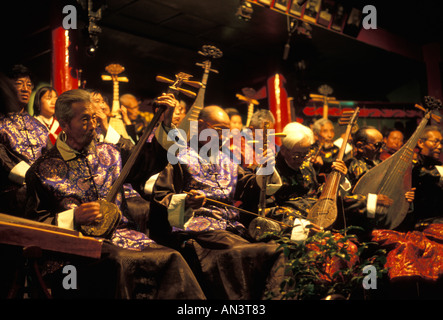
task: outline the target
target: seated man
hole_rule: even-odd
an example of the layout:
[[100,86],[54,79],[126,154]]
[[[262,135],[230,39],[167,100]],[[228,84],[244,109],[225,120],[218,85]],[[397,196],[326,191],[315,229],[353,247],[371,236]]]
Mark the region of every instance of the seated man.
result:
[[[159,176],[154,186],[152,209],[155,213],[150,215],[150,221],[152,226],[150,234],[155,240],[181,250],[194,270],[207,297],[219,299],[262,299],[266,285],[280,285],[273,282],[279,275],[275,270],[282,258],[275,245],[263,243],[251,243],[247,230],[240,220],[239,212],[231,207],[224,206],[223,202],[231,206],[235,200],[255,196],[256,202],[261,180],[259,175],[245,173],[241,166],[230,161],[228,156],[219,150],[222,140],[221,129],[229,129],[230,123],[229,117],[223,109],[217,106],[208,106],[201,111],[198,122],[198,136],[194,137],[192,125],[190,143],[180,148],[174,164],[169,164]],[[272,158],[270,154],[267,170],[263,169],[260,173],[273,174]],[[199,143],[193,143],[197,137]]]
[[28,68],[21,65],[17,65],[12,68],[11,72],[7,76],[12,80],[15,87],[19,103],[19,111],[7,113],[0,116],[0,173],[2,180],[0,188],[0,211],[11,215],[24,216],[24,204],[26,200],[26,187],[24,184],[26,172],[29,168],[40,156],[42,152],[46,147],[48,142],[48,131],[44,125],[25,110],[30,98],[34,86],[31,79],[31,74]]
[[353,187],[365,173],[380,163],[380,153],[383,146],[383,135],[374,127],[361,127],[353,136],[353,141],[354,154],[353,158],[348,159],[346,163],[348,167],[348,177]]
[[334,126],[331,120],[323,118],[315,121],[312,127],[312,130],[316,139],[316,141],[313,146],[313,151],[317,154],[316,158],[311,160],[314,162],[314,167],[316,170],[318,175],[324,176],[331,172],[332,170],[331,166],[337,157],[340,148],[334,144],[335,131]]
[[[106,104],[104,96],[99,90],[89,90],[91,97],[91,102],[96,114],[97,123],[96,128],[96,137],[97,141],[103,142],[109,142],[114,140],[118,140],[122,137],[128,140],[128,143],[134,143],[134,141],[138,141],[131,135],[131,128],[133,129],[132,125],[130,126],[126,125],[125,119],[129,121],[124,115],[123,111],[124,107],[120,109],[122,117],[121,119],[114,121],[114,126],[117,122],[120,126],[117,128],[113,128],[112,124],[110,123],[110,119],[112,115],[108,105]],[[117,135],[117,138],[112,137]]]
[[319,184],[317,180],[315,171],[309,157],[314,143],[314,138],[312,130],[296,121],[285,126],[283,133],[287,135],[282,139],[281,148],[276,157],[276,168],[282,180],[282,187],[273,195],[270,198],[272,206],[281,206],[296,198],[301,197],[307,198],[312,197],[316,197],[318,193]]
[[120,96],[120,100],[121,106],[126,109],[127,115],[134,128],[136,139],[135,141],[136,143],[143,133],[144,130],[152,119],[154,115],[150,112],[140,111],[140,102],[134,95],[130,94],[124,94]]
[[416,188],[416,194],[414,202],[414,210],[410,217],[406,218],[409,231],[413,228],[415,224],[428,220],[437,219],[443,221],[442,205],[443,203],[443,166],[440,160],[440,155],[442,148],[442,135],[440,129],[435,126],[428,126],[424,131],[417,143],[418,152],[416,161],[414,161],[412,173],[412,186]]
[[384,142],[384,146],[380,155],[380,160],[383,161],[390,157],[392,155],[402,147],[404,142],[404,137],[403,133],[399,130],[395,129],[388,129],[384,135],[383,142]]
[[[353,138],[353,147],[355,152],[354,157],[349,159],[346,163],[348,167],[348,178],[354,188],[361,177],[370,170],[380,163],[379,157],[383,144],[383,136],[375,127],[361,127],[355,134]],[[382,194],[368,194],[367,197],[359,194],[350,194],[344,200],[348,210],[346,217],[347,219],[347,225],[356,225],[365,228],[365,236],[375,227],[377,207],[380,206],[389,207],[394,201],[387,196]],[[408,201],[412,202],[414,198],[414,188],[404,194]]]
[[[28,188],[28,199],[26,205],[27,217],[32,219],[70,229],[79,229],[83,226],[91,225],[107,217],[108,212],[100,210],[100,205],[96,200],[105,199],[115,181],[122,172],[122,168],[129,155],[130,150],[121,149],[114,144],[95,142],[96,122],[94,109],[91,104],[89,92],[81,89],[66,91],[57,98],[55,114],[63,130],[56,141],[56,145],[35,162],[27,172],[26,181]],[[136,191],[125,188],[125,194],[119,193],[116,198],[115,204],[119,207],[123,215],[117,227],[103,243],[101,260],[86,268],[84,274],[78,275],[78,280],[83,279],[83,284],[87,294],[93,297],[101,297],[100,292],[109,298],[139,298],[172,299],[187,298],[196,299],[204,297],[192,271],[179,253],[171,249],[158,245],[144,233],[136,230],[145,230],[145,226],[138,225],[125,205],[125,200],[129,197],[136,195]],[[158,102],[171,107],[172,101],[165,98]],[[144,161],[156,161],[156,157],[151,156]],[[115,289],[103,292],[101,287]],[[171,118],[171,110],[168,110],[168,117]]]
[[[307,229],[303,228],[310,223],[305,219],[310,209],[316,202],[321,191],[320,186],[316,177],[316,172],[309,157],[314,143],[314,136],[311,129],[297,122],[292,122],[285,126],[283,132],[286,136],[282,140],[282,144],[279,152],[276,158],[276,168],[282,180],[282,187],[269,198],[267,206],[269,209],[268,216],[276,220],[281,221],[291,226],[296,225],[300,226],[291,230],[293,240],[303,240],[307,235]],[[347,169],[343,161],[334,161],[331,165],[331,169],[337,170],[346,175]],[[349,183],[343,178],[342,186],[346,191],[349,187]]]
[[413,161],[412,176],[412,187],[416,188],[412,212],[408,213],[403,222],[394,230],[388,230],[382,229],[373,231],[371,240],[379,243],[388,253],[385,268],[389,268],[389,277],[391,281],[391,287],[398,291],[390,290],[400,297],[412,292],[417,292],[417,298],[424,299],[437,299],[443,297],[442,286],[443,263],[442,259],[443,245],[443,216],[442,212],[443,196],[443,167],[439,159],[442,147],[442,135],[438,126],[426,126],[417,143],[417,158]]

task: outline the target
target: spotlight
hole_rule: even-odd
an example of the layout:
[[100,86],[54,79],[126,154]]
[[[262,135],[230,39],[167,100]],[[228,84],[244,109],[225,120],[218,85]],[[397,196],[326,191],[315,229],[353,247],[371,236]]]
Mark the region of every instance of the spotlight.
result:
[[240,4],[237,10],[236,15],[240,20],[249,21],[252,17],[253,10],[252,5],[252,4],[244,0],[240,0]]
[[95,54],[97,48],[94,45],[90,44],[92,45],[88,46],[87,50],[87,54],[90,56],[96,55]]
[[98,36],[90,35],[86,49],[86,54],[91,57],[93,57],[95,54],[98,48]]

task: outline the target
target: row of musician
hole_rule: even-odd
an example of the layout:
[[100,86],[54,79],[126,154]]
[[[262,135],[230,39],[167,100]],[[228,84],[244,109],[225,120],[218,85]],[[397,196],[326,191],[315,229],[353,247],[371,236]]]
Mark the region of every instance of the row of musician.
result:
[[[287,137],[282,139],[282,146],[277,146],[276,168],[285,174],[280,174],[283,184],[279,191],[268,200],[268,207],[277,208],[289,208],[302,216],[306,216],[307,207],[300,208],[294,204],[294,199],[301,198],[315,199],[321,191],[321,186],[333,168],[342,172],[352,187],[367,172],[380,162],[385,160],[402,146],[404,141],[404,134],[398,129],[387,130],[384,135],[375,128],[365,127],[357,130],[355,125],[346,146],[344,159],[333,166],[337,157],[344,135],[335,141],[334,123],[327,119],[320,119],[311,125],[309,129],[294,123],[285,128]],[[422,133],[415,150],[412,190],[405,195],[411,203],[415,197],[415,205],[411,205],[411,217],[407,219],[409,228],[419,220],[438,216],[438,203],[436,203],[441,188],[439,184],[440,168],[439,158],[441,149],[441,134],[438,127],[431,126]],[[14,151],[23,152],[22,157],[28,158],[26,162],[30,165],[35,161],[41,150],[32,150],[40,140],[43,150],[48,143],[54,145],[58,135],[62,130],[54,115],[57,92],[52,87],[41,87],[36,93],[33,107],[34,117],[44,128],[42,136],[29,143],[29,151],[24,143]],[[133,142],[138,140],[144,129],[152,118],[152,113],[139,111],[139,102],[133,95],[127,94],[120,97],[122,119]],[[107,120],[111,117],[111,109],[105,97],[98,91],[91,91],[91,101],[96,111],[98,133],[108,131],[109,124]],[[28,104],[33,85],[30,78],[22,68],[15,80],[15,85],[18,92],[19,106],[23,109]],[[262,129],[265,122],[273,129],[274,119],[272,113],[267,110],[259,110],[248,120],[250,129]],[[238,132],[244,129],[241,115],[234,108],[224,109],[228,115],[231,132]],[[175,101],[176,105],[171,116],[171,125],[177,128],[187,112],[186,103]],[[14,170],[8,172],[8,179],[20,184],[24,182],[24,174],[11,174]],[[392,201],[382,195],[377,195],[377,205],[388,206]],[[342,191],[348,201],[361,197]],[[9,198],[12,188],[7,186],[4,190],[5,198]],[[257,211],[256,204],[244,205],[248,210]],[[247,170],[255,170],[256,164],[242,165]],[[39,133],[39,130],[29,130],[26,138],[29,142],[29,133]],[[375,208],[375,205],[366,203],[366,208]],[[352,204],[351,208],[358,207],[362,212],[361,205]],[[15,213],[19,207],[13,203],[12,207]],[[5,207],[2,212],[11,212],[11,208]],[[136,187],[137,191],[144,193],[143,187]],[[241,146],[247,149],[251,145],[246,143]],[[27,121],[22,115],[21,120]],[[144,177],[147,181],[149,176]],[[291,205],[287,206],[289,200]]]
[[[190,165],[184,161],[174,165],[168,163],[165,143],[168,131],[175,127],[180,128],[189,109],[170,94],[163,94],[155,99],[156,103],[167,107],[161,122],[143,147],[122,188],[115,201],[118,205],[136,199],[126,209],[143,205],[142,198],[151,202],[148,217],[144,213],[137,217],[138,229],[143,235],[125,232],[130,226],[124,218],[110,236],[112,243],[118,247],[143,250],[156,242],[170,245],[169,236],[174,229],[197,232],[224,230],[251,239],[245,224],[253,222],[251,214],[243,221],[239,212],[252,213],[257,212],[257,190],[267,190],[265,217],[288,227],[294,240],[304,240],[309,232],[309,211],[317,201],[322,190],[322,178],[335,171],[343,174],[339,191],[342,216],[335,220],[334,228],[355,225],[364,227],[363,237],[377,225],[377,208],[392,206],[393,200],[381,194],[367,196],[352,193],[352,189],[363,175],[401,146],[403,137],[399,131],[393,131],[385,137],[374,127],[363,127],[353,132],[346,150],[351,149],[343,160],[335,161],[341,141],[332,141],[335,136],[333,123],[327,120],[318,120],[311,128],[295,122],[287,125],[283,131],[284,136],[270,159],[275,163],[275,169],[267,184],[255,174],[256,167],[231,164],[222,166],[211,163],[195,154],[199,162]],[[0,125],[0,140],[2,167],[1,212],[30,218],[70,228],[93,224],[106,218],[94,201],[105,198],[122,171],[125,162],[148,122],[139,111],[136,100],[127,95],[121,97],[123,121],[130,136],[129,140],[121,137],[109,123],[108,107],[100,92],[78,89],[65,92],[60,95],[52,88],[41,88],[35,94],[34,117],[25,111],[34,87],[30,77],[22,66],[16,66],[15,75],[1,78],[3,107]],[[418,222],[431,218],[441,218],[440,203],[443,198],[441,164],[439,157],[442,146],[442,136],[438,127],[428,126],[421,134],[417,143],[412,172],[412,187],[403,195],[410,205],[407,216],[398,229],[416,228]],[[198,131],[209,128],[221,129],[242,130],[239,115],[217,106],[207,106],[201,110],[198,119]],[[273,117],[269,110],[258,110],[248,122],[253,129],[262,129],[266,122],[272,129]],[[149,224],[149,238],[146,229]]]

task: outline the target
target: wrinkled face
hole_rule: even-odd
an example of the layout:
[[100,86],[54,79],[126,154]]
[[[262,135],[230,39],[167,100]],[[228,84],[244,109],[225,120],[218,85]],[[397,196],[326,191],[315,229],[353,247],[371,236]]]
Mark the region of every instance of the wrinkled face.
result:
[[290,150],[286,147],[282,146],[280,151],[285,161],[289,167],[295,170],[299,168],[301,164],[305,161],[309,154],[312,146],[307,139],[299,143],[298,144],[293,146]]
[[381,151],[383,146],[383,136],[378,130],[374,129],[368,129],[367,133],[368,137],[366,143],[358,142],[360,150],[360,151],[365,158],[372,160],[376,160],[380,154]]
[[396,151],[400,149],[403,144],[404,140],[404,136],[403,136],[402,132],[398,131],[391,131],[388,137],[384,138],[384,142],[386,146],[387,149],[395,150]]
[[47,91],[42,97],[40,103],[40,113],[43,117],[47,118],[51,118],[54,115],[55,111],[55,103],[57,99],[57,95],[55,91]]
[[326,145],[324,146],[329,146],[333,143],[333,139],[335,136],[335,132],[333,124],[327,123],[323,125],[320,130],[319,135],[320,142],[322,142]]
[[20,103],[24,105],[28,104],[32,91],[34,87],[29,77],[22,77],[17,79],[16,79],[14,84],[17,91],[18,98]]
[[67,144],[72,148],[79,151],[83,150],[87,146],[91,143],[95,136],[96,122],[95,115],[95,111],[91,103],[85,102],[76,102],[72,104],[74,116],[69,123],[60,123],[60,125],[67,136]]
[[242,119],[240,115],[233,115],[230,120],[230,126],[231,132],[234,129],[241,131],[243,126],[242,121]]
[[421,139],[419,140],[417,144],[420,149],[420,153],[425,156],[429,156],[438,159],[440,155],[442,147],[442,134],[438,131],[429,131],[427,135],[427,138],[423,140]]

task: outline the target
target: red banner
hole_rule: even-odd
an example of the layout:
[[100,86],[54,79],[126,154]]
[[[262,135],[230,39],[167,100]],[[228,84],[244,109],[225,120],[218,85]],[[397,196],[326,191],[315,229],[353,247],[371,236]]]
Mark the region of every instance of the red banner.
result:
[[[415,118],[424,116],[420,110],[389,109],[387,108],[379,109],[381,108],[360,108],[359,118]],[[303,113],[305,116],[312,117],[323,116],[323,107],[308,106],[303,109]],[[333,117],[340,117],[344,111],[349,110],[355,110],[351,108],[328,107],[328,116]]]

